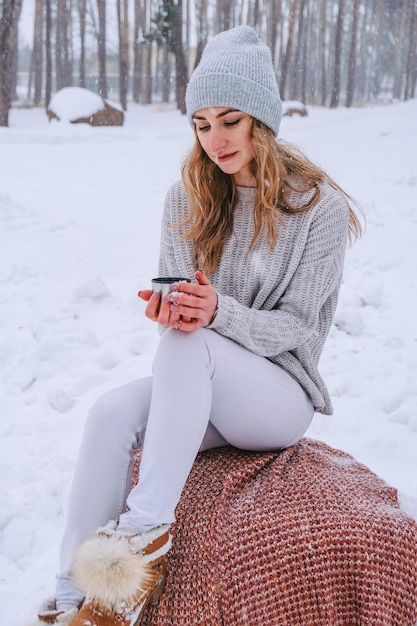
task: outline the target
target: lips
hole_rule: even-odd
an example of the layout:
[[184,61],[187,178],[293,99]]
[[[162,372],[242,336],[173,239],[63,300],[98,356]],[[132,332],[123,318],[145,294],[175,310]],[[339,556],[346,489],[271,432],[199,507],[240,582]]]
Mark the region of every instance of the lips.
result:
[[223,163],[229,160],[234,157],[237,153],[238,152],[235,152],[231,153],[223,155],[217,155],[216,157],[216,161],[219,163]]

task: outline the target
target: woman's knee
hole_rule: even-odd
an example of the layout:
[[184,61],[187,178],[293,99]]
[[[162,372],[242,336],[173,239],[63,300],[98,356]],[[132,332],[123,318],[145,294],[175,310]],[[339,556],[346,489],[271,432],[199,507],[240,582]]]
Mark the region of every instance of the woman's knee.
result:
[[211,348],[211,344],[215,337],[219,337],[215,331],[207,328],[201,328],[192,332],[184,332],[169,328],[163,333],[158,344],[156,358],[166,356],[185,355],[188,350],[199,350],[203,356],[210,352]]
[[204,339],[205,334],[208,332],[214,332],[207,329],[201,328],[192,332],[187,332],[176,330],[177,329],[168,328],[162,334],[159,341],[157,351],[165,349],[166,346],[175,346],[186,345],[189,343],[197,343]]
[[104,393],[104,395],[98,398],[90,408],[87,417],[86,424],[86,428],[94,429],[97,432],[101,432],[108,429],[109,426],[112,426],[118,412],[118,406],[115,397],[114,391]]
[[102,441],[108,439],[115,442],[121,439],[136,437],[145,427],[149,409],[152,384],[152,378],[148,377],[128,384],[110,391],[101,396],[90,408],[85,425],[85,436],[92,435]]

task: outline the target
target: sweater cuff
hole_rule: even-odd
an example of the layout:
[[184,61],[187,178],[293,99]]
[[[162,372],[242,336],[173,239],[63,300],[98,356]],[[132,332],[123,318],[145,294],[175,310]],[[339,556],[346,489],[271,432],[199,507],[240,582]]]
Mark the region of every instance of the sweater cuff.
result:
[[226,334],[227,329],[230,324],[230,317],[232,313],[232,306],[233,298],[227,296],[223,296],[218,293],[218,297],[217,308],[211,323],[206,327],[217,331],[221,334]]

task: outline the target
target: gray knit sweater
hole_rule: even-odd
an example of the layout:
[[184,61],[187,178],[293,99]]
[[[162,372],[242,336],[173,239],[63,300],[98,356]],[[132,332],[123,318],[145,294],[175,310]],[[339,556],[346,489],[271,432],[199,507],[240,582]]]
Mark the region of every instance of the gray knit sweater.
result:
[[[218,312],[210,328],[235,341],[249,350],[274,362],[295,377],[310,396],[317,412],[331,414],[333,410],[327,389],[318,371],[318,361],[334,315],[340,286],[347,239],[349,216],[348,205],[343,195],[328,184],[322,183],[320,199],[310,210],[296,214],[283,214],[283,225],[279,225],[280,239],[270,254],[263,230],[248,256],[247,251],[253,235],[253,207],[256,190],[251,188],[238,188],[239,199],[235,210],[233,234],[226,243],[220,262],[210,279],[218,293]],[[169,190],[166,198],[162,223],[161,246],[159,267],[160,275],[174,275],[193,277],[196,270],[192,242],[181,240],[178,236],[182,229],[171,226],[182,221],[188,215],[188,202],[181,182],[177,182]],[[307,196],[293,192],[291,199],[301,206],[307,201]]]

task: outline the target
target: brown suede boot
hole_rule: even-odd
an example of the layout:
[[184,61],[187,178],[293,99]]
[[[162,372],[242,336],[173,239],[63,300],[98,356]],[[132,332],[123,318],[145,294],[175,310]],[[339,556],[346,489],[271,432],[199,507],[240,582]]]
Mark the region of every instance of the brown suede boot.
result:
[[77,585],[86,595],[86,599],[80,610],[70,622],[68,626],[135,626],[140,624],[145,608],[149,602],[157,602],[164,589],[166,574],[166,564],[164,556],[170,547],[169,525],[165,525],[139,535],[127,535],[108,527],[98,532],[98,536],[82,545],[77,552],[72,571],[73,577]]

